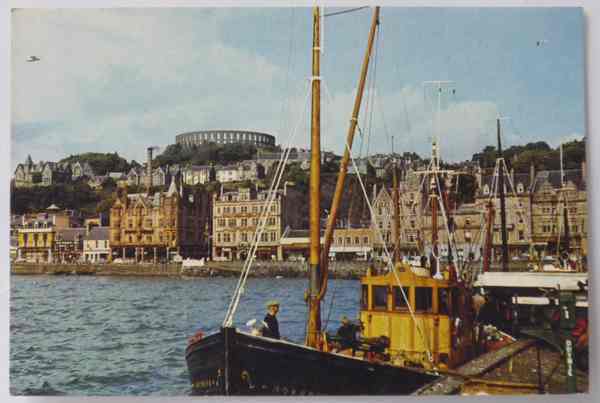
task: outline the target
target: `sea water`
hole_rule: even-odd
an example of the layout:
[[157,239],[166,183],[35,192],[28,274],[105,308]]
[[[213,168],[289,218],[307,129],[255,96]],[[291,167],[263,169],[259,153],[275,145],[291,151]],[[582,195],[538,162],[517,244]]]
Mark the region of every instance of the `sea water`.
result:
[[[12,276],[11,281],[10,322],[10,382],[12,394],[39,395],[186,395],[191,392],[184,354],[188,338],[200,329],[206,334],[219,330],[238,279],[234,278],[159,278],[84,276]],[[262,319],[266,312],[265,303],[272,299],[280,300],[279,324],[281,336],[292,341],[302,342],[305,336],[307,308],[304,298],[307,286],[306,279],[261,279],[248,279],[234,322],[238,328],[245,329],[245,323],[251,319]],[[360,286],[357,280],[330,280],[326,299],[322,305],[322,322],[329,332],[335,332],[343,315],[356,319],[359,311]]]

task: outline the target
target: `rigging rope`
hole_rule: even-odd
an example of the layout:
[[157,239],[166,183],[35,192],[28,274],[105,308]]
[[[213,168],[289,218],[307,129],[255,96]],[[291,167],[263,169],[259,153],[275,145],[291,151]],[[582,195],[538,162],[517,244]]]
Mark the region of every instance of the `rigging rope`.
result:
[[360,7],[344,10],[336,12],[326,13],[328,14],[323,14],[323,17],[329,17],[344,14],[353,12],[368,8],[370,7],[368,6],[364,6]]
[[307,93],[305,101],[305,110],[299,117],[298,121],[292,132],[290,133],[288,142],[284,151],[280,157],[274,177],[268,192],[267,198],[259,220],[260,224],[255,231],[250,251],[247,256],[239,279],[227,312],[223,322],[223,327],[228,327],[232,325],[233,321],[233,317],[238,307],[241,296],[244,292],[244,288],[250,269],[255,257],[256,251],[265,227],[266,227],[267,217],[278,190],[290,153],[292,144],[295,138],[302,119],[308,108],[308,100],[310,93],[310,81],[307,85]]

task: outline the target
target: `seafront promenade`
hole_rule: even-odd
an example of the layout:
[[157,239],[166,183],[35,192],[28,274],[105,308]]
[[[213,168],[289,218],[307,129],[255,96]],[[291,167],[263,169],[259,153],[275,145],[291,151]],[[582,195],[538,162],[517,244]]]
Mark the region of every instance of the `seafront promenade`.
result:
[[[243,261],[233,262],[209,262],[205,265],[200,267],[183,267],[181,263],[159,264],[94,264],[90,263],[72,264],[25,263],[11,263],[11,274],[18,275],[87,275],[110,276],[156,276],[223,277],[238,276],[243,266]],[[305,263],[295,262],[268,262],[260,261],[253,264],[249,277],[258,277],[263,278],[274,277],[297,278],[306,276],[307,270]],[[356,279],[365,274],[367,267],[367,262],[340,262],[330,267],[330,278]]]

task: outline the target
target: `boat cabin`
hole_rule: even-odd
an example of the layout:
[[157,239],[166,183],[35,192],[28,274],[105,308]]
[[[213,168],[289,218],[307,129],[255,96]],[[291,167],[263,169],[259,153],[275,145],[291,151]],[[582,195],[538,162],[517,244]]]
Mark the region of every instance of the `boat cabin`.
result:
[[[360,319],[363,325],[362,336],[366,338],[373,338],[383,336],[390,338],[388,352],[393,363],[397,365],[444,369],[456,367],[472,357],[474,348],[472,304],[467,291],[457,283],[444,278],[439,280],[431,277],[428,270],[414,268],[407,264],[399,263],[395,266],[395,271],[375,276],[369,268],[366,276],[361,278],[361,298]],[[432,363],[427,351],[431,353]]]

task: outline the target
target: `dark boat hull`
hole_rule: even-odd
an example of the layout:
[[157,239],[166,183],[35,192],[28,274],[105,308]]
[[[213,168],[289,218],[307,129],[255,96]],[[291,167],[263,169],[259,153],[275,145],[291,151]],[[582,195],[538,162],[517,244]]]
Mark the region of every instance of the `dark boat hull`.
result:
[[319,351],[302,345],[260,337],[238,332],[233,328],[223,328],[220,332],[206,337],[188,346],[185,354],[192,385],[192,394],[197,395],[407,395],[435,380],[436,376],[418,371]]

